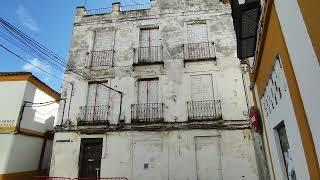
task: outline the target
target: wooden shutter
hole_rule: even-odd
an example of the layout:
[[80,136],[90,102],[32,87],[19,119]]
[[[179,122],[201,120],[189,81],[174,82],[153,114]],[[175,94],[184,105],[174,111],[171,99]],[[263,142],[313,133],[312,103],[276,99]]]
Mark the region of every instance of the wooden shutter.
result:
[[97,106],[108,105],[110,90],[104,86],[100,84],[96,83],[91,83],[93,84],[89,84],[89,88],[88,92],[87,103],[88,106]]
[[95,32],[94,52],[95,51],[109,50],[113,49],[114,41],[114,31],[112,30],[107,31],[103,30],[98,30],[96,31]]
[[139,104],[146,103],[158,103],[159,101],[159,83],[158,79],[155,79],[151,80],[139,80],[138,83],[138,102]]
[[212,76],[210,75],[194,75],[192,76],[191,77],[191,93],[192,101],[213,100],[214,99],[213,92],[212,80]]
[[208,41],[208,37],[206,24],[191,24],[187,26],[187,37],[188,43],[193,43],[206,42]]
[[158,46],[160,45],[160,42],[159,29],[153,28],[155,29],[141,29],[140,31],[140,35],[139,39],[140,47]]

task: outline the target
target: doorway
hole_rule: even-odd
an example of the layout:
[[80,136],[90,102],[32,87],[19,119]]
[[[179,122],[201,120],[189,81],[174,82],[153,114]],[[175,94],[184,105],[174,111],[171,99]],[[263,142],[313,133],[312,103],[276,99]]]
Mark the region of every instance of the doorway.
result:
[[80,152],[79,163],[79,177],[100,177],[101,160],[102,150],[102,145],[103,139],[101,138],[86,138],[81,140]]

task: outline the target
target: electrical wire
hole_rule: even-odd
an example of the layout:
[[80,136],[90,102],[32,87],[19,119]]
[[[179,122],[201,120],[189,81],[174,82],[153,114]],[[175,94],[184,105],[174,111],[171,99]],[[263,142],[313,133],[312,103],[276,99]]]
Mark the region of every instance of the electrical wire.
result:
[[63,79],[58,77],[59,76],[56,76],[49,72],[35,65],[29,61],[23,58],[19,55],[15,53],[6,47],[1,44],[0,45],[1,47],[15,56],[29,64],[38,69],[42,71],[43,72],[44,72],[60,80],[64,81]]

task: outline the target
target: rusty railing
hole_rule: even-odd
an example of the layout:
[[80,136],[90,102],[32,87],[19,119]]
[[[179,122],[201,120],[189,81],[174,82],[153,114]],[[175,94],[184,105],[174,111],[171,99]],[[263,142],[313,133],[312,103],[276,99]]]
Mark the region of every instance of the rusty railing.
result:
[[220,100],[207,100],[203,101],[189,101],[187,102],[188,120],[209,120],[220,119],[222,116],[221,108],[221,104]]
[[151,3],[145,3],[143,4],[137,4],[127,5],[123,5],[120,7],[120,11],[126,11],[141,10],[146,10],[151,8]]
[[163,62],[162,53],[162,46],[150,46],[148,47],[142,47],[134,48],[134,55],[135,55],[133,64],[135,65],[142,64],[146,64],[161,63]]
[[91,9],[85,11],[86,13],[86,15],[94,15],[103,14],[107,14],[112,13],[112,7],[107,7],[103,8]]
[[78,120],[78,125],[98,125],[109,124],[109,118],[108,120],[109,114],[109,106],[107,105],[102,105],[100,106],[84,106],[80,107],[80,116]]
[[131,119],[132,123],[147,123],[158,122],[162,122],[164,118],[163,117],[163,103],[145,103],[143,104],[132,104],[131,107]]
[[86,67],[91,67],[108,66],[112,66],[113,64],[114,54],[114,50],[104,50],[102,51],[92,51],[90,55],[91,55],[88,62],[87,61]]
[[213,42],[203,42],[199,43],[192,43],[184,44],[184,59],[187,60],[198,60],[211,59],[215,59],[216,57],[215,49],[214,44]]
[[65,177],[56,177],[42,176],[36,176],[32,178],[35,180],[71,180],[71,178]]

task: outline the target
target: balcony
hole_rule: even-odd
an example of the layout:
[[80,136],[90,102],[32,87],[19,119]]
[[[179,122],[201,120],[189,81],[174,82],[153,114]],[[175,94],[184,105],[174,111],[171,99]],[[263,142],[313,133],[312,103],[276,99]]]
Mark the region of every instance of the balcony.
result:
[[147,103],[143,104],[132,104],[131,107],[131,122],[134,123],[148,123],[163,122],[164,118],[163,117],[163,103]]
[[114,50],[105,50],[101,51],[92,51],[90,54],[90,60],[87,62],[86,67],[97,67],[108,66],[112,66],[113,64],[114,54]]
[[220,100],[207,100],[205,101],[191,101],[187,102],[188,118],[188,120],[212,120],[221,119],[222,117],[221,108],[221,104]]
[[208,60],[215,60],[216,58],[216,54],[214,44],[213,42],[203,42],[201,43],[194,43],[184,44],[184,60],[187,61]]
[[140,65],[157,64],[163,64],[162,51],[162,46],[151,46],[147,47],[142,47],[134,48],[134,60],[133,65]]
[[78,124],[79,126],[84,125],[105,125],[109,124],[109,118],[108,120],[109,110],[109,106],[107,105],[102,105],[100,106],[84,106],[80,107],[80,116],[78,119]]

